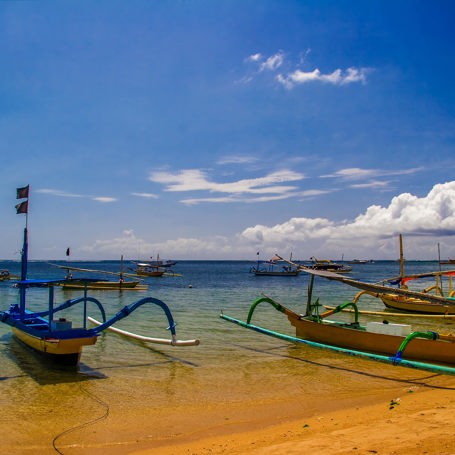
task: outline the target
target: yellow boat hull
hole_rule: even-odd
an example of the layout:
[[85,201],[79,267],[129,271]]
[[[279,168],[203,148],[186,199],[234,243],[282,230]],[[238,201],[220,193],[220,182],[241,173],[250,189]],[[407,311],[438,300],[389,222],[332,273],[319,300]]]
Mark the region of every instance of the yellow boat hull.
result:
[[72,363],[77,364],[82,352],[83,346],[94,345],[97,340],[97,336],[74,338],[65,339],[51,338],[43,338],[31,335],[13,326],[12,331],[15,337],[27,346],[36,351],[42,354],[44,354],[58,361],[60,360],[64,363]]

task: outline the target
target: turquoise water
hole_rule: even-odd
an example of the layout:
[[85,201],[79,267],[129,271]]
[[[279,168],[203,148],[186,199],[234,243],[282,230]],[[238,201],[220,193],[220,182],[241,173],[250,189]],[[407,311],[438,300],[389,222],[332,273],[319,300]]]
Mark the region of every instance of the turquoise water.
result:
[[[44,367],[43,363],[14,339],[8,326],[0,325],[0,406],[0,429],[8,429],[3,440],[8,453],[97,453],[116,440],[125,445],[148,443],[160,444],[169,439],[188,437],[187,433],[220,428],[227,423],[247,419],[260,424],[260,418],[252,410],[260,407],[276,409],[277,420],[319,411],[329,404],[321,400],[306,400],[306,396],[330,396],[332,400],[356,399],[371,393],[405,387],[444,386],[454,378],[390,366],[303,346],[297,346],[243,329],[218,318],[221,310],[231,316],[245,320],[251,302],[262,294],[268,295],[297,311],[303,312],[308,281],[306,273],[296,277],[256,277],[248,272],[253,263],[243,261],[181,261],[173,269],[179,276],[144,279],[149,286],[147,291],[92,291],[91,295],[103,302],[108,317],[123,307],[147,295],[163,300],[170,308],[177,324],[177,338],[182,339],[200,339],[200,346],[182,347],[151,345],[131,341],[111,333],[102,334],[97,343],[84,349],[79,368],[73,371]],[[159,307],[150,305],[142,307],[117,325],[123,329],[148,336],[168,338],[167,321]],[[398,274],[398,264],[393,261],[381,261],[370,264],[354,264],[350,277],[373,282]],[[314,297],[320,297],[321,303],[332,305],[352,299],[357,291],[335,282],[317,279]],[[292,335],[293,331],[284,315],[265,305],[256,310],[252,323]],[[413,327],[454,332],[455,321],[411,318],[394,320],[391,316],[390,321],[411,323]],[[65,273],[45,262],[30,262],[28,278],[61,278]],[[0,309],[5,309],[17,299],[17,290],[7,281],[0,284]],[[35,310],[45,309],[46,290],[28,290],[28,308]],[[116,271],[120,269],[119,261],[71,263],[78,267]],[[405,269],[409,274],[436,270],[437,262],[408,262]],[[81,292],[56,289],[56,303],[75,297]],[[384,310],[382,303],[372,298],[362,300],[363,309]],[[19,264],[14,262],[0,262],[0,266],[18,274]],[[74,309],[67,317],[75,323],[81,318]],[[89,312],[93,317],[100,318],[94,306]],[[198,414],[197,422],[190,416]]]

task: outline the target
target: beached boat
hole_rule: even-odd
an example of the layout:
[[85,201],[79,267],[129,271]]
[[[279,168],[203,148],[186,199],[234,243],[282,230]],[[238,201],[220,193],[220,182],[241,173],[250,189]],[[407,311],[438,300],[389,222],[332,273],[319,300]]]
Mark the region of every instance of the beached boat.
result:
[[314,270],[322,270],[339,273],[347,273],[352,271],[352,267],[347,265],[334,262],[328,259],[318,259],[314,257],[309,258],[313,262],[309,265],[307,265],[304,267]]
[[276,255],[271,259],[267,261],[259,261],[259,252],[258,257],[256,265],[250,268],[250,273],[252,273],[256,276],[298,276],[301,271],[298,264],[292,263],[292,253],[291,258],[289,261],[284,261],[280,256]]
[[[258,332],[273,336],[290,341],[303,343],[315,347],[329,349],[339,352],[389,363],[428,370],[455,374],[455,336],[449,334],[445,335],[439,334],[433,331],[412,331],[411,325],[369,321],[364,325],[360,325],[357,305],[353,302],[347,302],[331,310],[320,312],[321,306],[318,299],[312,301],[314,275],[324,276],[332,272],[305,270],[311,275],[310,280],[306,310],[304,314],[300,314],[269,297],[265,296],[259,298],[252,303],[246,321],[242,321],[221,313],[221,318]],[[269,303],[278,311],[285,314],[297,333],[295,337],[269,330],[251,323],[253,313],[261,302]],[[351,306],[354,310],[354,320],[350,322],[327,319],[328,317],[346,308]]]
[[[0,312],[0,321],[10,326],[15,337],[27,346],[51,360],[68,365],[77,365],[81,355],[83,347],[95,344],[100,333],[110,327],[116,322],[126,317],[138,308],[145,304],[150,303],[157,305],[162,308],[166,316],[173,339],[175,339],[175,323],[169,308],[163,301],[154,298],[146,297],[124,307],[109,319],[106,319],[106,313],[103,306],[99,300],[88,296],[86,290],[82,297],[68,300],[56,306],[54,302],[55,286],[61,284],[66,280],[35,280],[27,278],[28,252],[28,233],[27,226],[29,194],[29,186],[17,189],[17,199],[27,199],[16,205],[17,214],[26,214],[26,224],[24,229],[23,244],[21,255],[21,276],[16,285],[19,290],[19,297],[18,302],[11,305],[9,309]],[[27,291],[31,288],[48,288],[47,310],[42,311],[33,311],[27,307]],[[73,327],[72,321],[60,316],[64,310],[74,306],[78,304],[81,308],[82,323],[80,327]],[[87,307],[89,303],[97,307],[101,315],[102,321],[97,327],[88,328],[86,323]]]

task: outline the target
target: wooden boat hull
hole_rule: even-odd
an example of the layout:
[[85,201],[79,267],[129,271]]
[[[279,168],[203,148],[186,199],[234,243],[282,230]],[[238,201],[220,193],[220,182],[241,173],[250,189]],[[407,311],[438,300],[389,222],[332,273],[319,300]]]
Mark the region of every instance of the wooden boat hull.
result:
[[[355,350],[390,356],[395,356],[405,337],[396,335],[368,332],[363,328],[351,328],[346,324],[341,324],[327,321],[321,323],[304,318],[293,312],[286,309],[285,313],[296,330],[296,337],[324,344]],[[434,363],[449,364],[455,364],[455,337],[450,337],[454,340],[433,340],[418,338],[412,339],[404,351],[403,358]]]
[[163,271],[152,271],[148,272],[144,271],[138,271],[136,272],[137,276],[150,277],[160,277],[164,275],[165,273],[164,269]]
[[255,276],[297,276],[300,274],[300,270],[296,270],[294,271],[256,271],[254,272]]
[[51,360],[60,363],[67,365],[77,365],[79,361],[83,346],[94,345],[97,340],[97,336],[80,337],[64,339],[59,338],[41,337],[30,334],[17,327],[12,327],[12,332],[16,338],[28,347],[39,353],[44,355]]
[[440,315],[449,314],[455,314],[455,300],[453,305],[447,305],[440,303],[434,303],[413,298],[409,298],[404,296],[391,294],[380,294],[379,297],[387,308],[413,313],[428,314],[442,314]]
[[85,289],[94,290],[125,290],[130,289],[143,290],[148,287],[139,285],[140,281],[126,281],[122,282],[114,281],[100,281],[85,283],[79,282],[81,281],[74,280],[74,282],[69,282],[67,281],[61,284],[62,289],[76,289],[81,290]]

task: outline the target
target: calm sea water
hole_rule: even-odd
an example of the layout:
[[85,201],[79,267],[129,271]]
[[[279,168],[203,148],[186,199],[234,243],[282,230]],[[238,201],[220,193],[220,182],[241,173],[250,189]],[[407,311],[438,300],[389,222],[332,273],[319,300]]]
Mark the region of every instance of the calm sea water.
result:
[[[306,274],[295,277],[256,277],[248,272],[253,263],[242,261],[181,261],[172,269],[179,275],[145,279],[148,291],[92,291],[91,295],[103,302],[108,317],[127,305],[145,296],[152,296],[162,300],[169,306],[177,323],[177,338],[182,339],[200,339],[200,346],[182,347],[151,345],[131,341],[111,333],[101,335],[96,345],[84,348],[79,369],[71,371],[47,367],[12,337],[9,326],[0,324],[0,403],[2,410],[0,421],[5,449],[9,453],[93,453],[115,439],[127,445],[134,441],[160,441],[181,435],[190,427],[195,431],[222,425],[235,416],[221,410],[226,403],[244,417],[249,405],[276,407],[277,419],[291,417],[304,409],[306,413],[316,412],[325,402],[305,399],[310,393],[314,396],[326,395],[341,400],[352,398],[353,387],[359,397],[388,387],[444,384],[448,379],[415,370],[387,366],[370,361],[283,342],[241,328],[219,318],[220,310],[245,321],[251,302],[264,293],[300,312],[304,311],[308,278]],[[116,325],[126,330],[148,336],[168,338],[167,321],[158,306],[146,305]],[[398,262],[379,261],[374,263],[353,265],[351,277],[373,282],[399,274]],[[358,291],[336,283],[317,278],[314,297],[320,297],[321,303],[333,305],[352,299]],[[264,303],[255,314],[252,322],[293,336],[293,331],[285,317]],[[454,332],[455,322],[417,318],[395,320],[391,316],[390,321],[411,323],[414,327]],[[61,278],[65,272],[45,262],[30,262],[28,278]],[[18,292],[8,281],[0,284],[0,308],[4,309],[17,300]],[[34,310],[45,309],[47,290],[28,290],[28,307]],[[120,261],[71,263],[78,267],[116,272],[120,270]],[[437,269],[437,262],[407,262],[407,273],[419,273]],[[56,289],[56,303],[78,296],[81,292]],[[383,310],[382,303],[372,298],[362,300],[364,309]],[[0,262],[0,269],[7,268],[13,273],[20,273],[18,262]],[[73,310],[65,314],[76,326],[81,316]],[[200,412],[198,423],[186,420],[192,412]],[[100,317],[94,306],[89,312],[95,318]],[[138,426],[137,418],[149,420]],[[294,397],[300,401],[298,409]],[[106,432],[112,435],[106,441]]]

